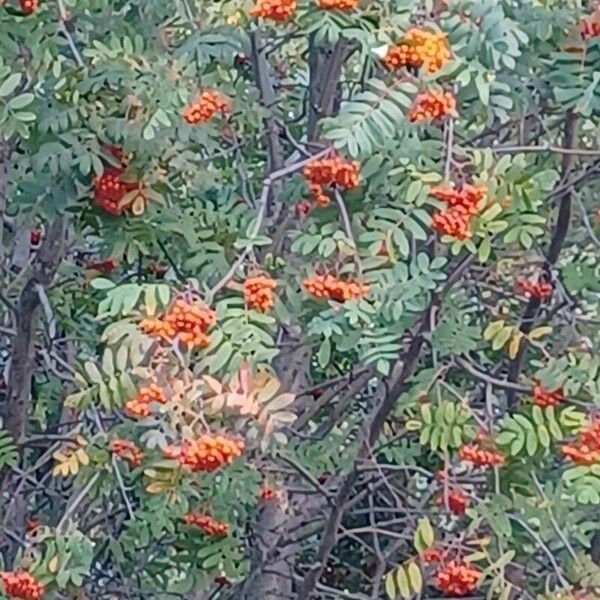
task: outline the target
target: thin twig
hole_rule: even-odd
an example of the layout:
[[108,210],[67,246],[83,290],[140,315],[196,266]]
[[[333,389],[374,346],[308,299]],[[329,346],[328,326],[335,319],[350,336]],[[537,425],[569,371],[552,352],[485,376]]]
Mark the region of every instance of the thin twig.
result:
[[561,539],[572,558],[577,562],[579,562],[577,556],[572,546],[562,530],[560,528],[552,510],[549,505],[548,499],[544,492],[543,488],[538,479],[534,470],[533,469],[530,473],[533,482],[539,494],[545,502],[546,507],[552,525],[556,533]]
[[70,516],[78,507],[87,495],[97,480],[100,474],[101,473],[96,472],[84,487],[75,499],[67,508],[64,514],[58,524],[56,528],[58,532],[62,531],[64,525]]
[[[267,204],[271,188],[274,182],[288,175],[301,169],[312,161],[322,157],[329,153],[327,149],[305,159],[282,168],[275,171],[265,178],[262,188],[258,203],[258,212],[255,224],[248,238],[252,241],[259,234],[266,214]],[[224,276],[210,289],[210,293],[213,297],[226,286],[235,275],[236,271],[243,263],[251,251],[251,247],[247,246],[242,252]]]
[[574,193],[575,199],[580,209],[583,222],[588,234],[595,245],[600,248],[600,241],[594,232],[588,216],[584,205],[578,193]]
[[350,217],[346,206],[342,196],[338,189],[334,189],[334,193],[335,199],[339,210],[341,219],[346,236],[351,242],[354,250],[354,258],[357,270],[359,276],[362,276],[362,267],[358,253],[358,248],[352,231]]
[[446,156],[444,172],[444,180],[448,181],[450,177],[450,171],[452,163],[453,150],[454,132],[454,119],[448,119],[446,126],[447,133],[446,144]]
[[64,22],[68,20],[67,13],[64,4],[63,0],[58,0],[59,18],[59,25],[62,31],[65,36],[76,63],[79,67],[84,67],[84,62],[77,48],[74,40],[67,28]]

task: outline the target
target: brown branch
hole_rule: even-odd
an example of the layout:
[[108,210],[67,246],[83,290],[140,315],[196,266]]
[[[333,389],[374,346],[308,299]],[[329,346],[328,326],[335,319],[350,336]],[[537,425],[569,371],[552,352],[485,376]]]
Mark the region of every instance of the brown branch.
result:
[[[554,229],[548,249],[545,254],[547,266],[552,267],[557,261],[569,228],[572,211],[572,201],[574,189],[569,183],[574,163],[575,154],[565,153],[562,158],[561,167],[560,187],[564,189],[560,197],[560,202]],[[526,336],[533,328],[537,319],[541,303],[539,299],[531,297],[523,314],[519,328],[520,332]],[[516,358],[510,362],[508,370],[508,381],[515,383],[521,371],[527,348],[527,342],[525,338],[521,342]],[[569,112],[565,120],[563,149],[573,148],[577,131],[577,118],[573,112]],[[515,404],[515,392],[510,389],[507,393],[507,401],[509,408]]]
[[315,558],[298,589],[296,600],[308,600],[315,588],[330,554],[338,540],[338,534],[347,503],[359,475],[358,464],[369,456],[381,433],[387,418],[396,405],[397,399],[405,392],[409,381],[417,367],[421,352],[431,331],[431,327],[435,319],[435,314],[445,294],[460,277],[474,259],[470,255],[453,269],[445,285],[440,292],[434,294],[427,309],[422,313],[418,329],[406,351],[401,358],[401,368],[393,369],[388,391],[382,403],[376,410],[362,435],[363,440],[352,469],[342,482],[334,500]]
[[[60,216],[49,226],[33,265],[33,270],[21,293],[16,306],[16,314],[15,335],[12,341],[10,370],[9,371],[4,417],[4,426],[18,444],[23,441],[31,408],[31,381],[35,366],[35,340],[41,302],[39,291],[40,287],[46,289],[52,281],[64,256],[67,225],[67,216]],[[26,509],[25,498],[22,491],[14,494],[7,512],[11,514],[13,528],[23,532]],[[9,547],[7,557],[13,556],[15,550],[14,543],[4,538]],[[5,471],[3,475],[2,488],[10,481]]]
[[[284,149],[280,138],[275,111],[276,99],[273,85],[269,73],[269,65],[265,46],[261,46],[261,38],[259,30],[254,30],[250,36],[251,46],[252,66],[256,85],[259,91],[261,102],[268,112],[264,122],[266,130],[267,148],[267,175],[284,168]],[[269,199],[270,195],[267,199],[267,213],[269,213]]]

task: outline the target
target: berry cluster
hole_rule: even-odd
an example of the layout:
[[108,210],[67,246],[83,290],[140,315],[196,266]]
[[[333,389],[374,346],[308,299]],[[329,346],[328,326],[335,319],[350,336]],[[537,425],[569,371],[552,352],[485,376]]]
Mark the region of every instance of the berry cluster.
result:
[[35,518],[28,519],[26,523],[26,530],[27,534],[33,534],[42,526],[42,522],[40,518],[34,517]]
[[146,417],[151,413],[150,406],[152,402],[163,404],[166,402],[166,397],[160,387],[157,384],[153,383],[146,387],[141,388],[137,396],[125,404],[125,410],[131,417]]
[[250,15],[254,18],[264,18],[276,21],[285,21],[291,18],[295,13],[297,6],[296,0],[257,0],[255,6],[250,9]]
[[119,267],[119,262],[115,259],[111,257],[107,259],[99,261],[92,261],[87,264],[87,269],[95,270],[105,274],[109,274],[115,271]]
[[346,281],[340,280],[329,274],[327,275],[316,275],[305,280],[303,284],[307,292],[314,297],[318,299],[328,299],[343,303],[350,300],[361,299],[368,295],[369,289],[368,285],[363,284],[359,284],[353,281]]
[[120,439],[116,439],[111,442],[110,448],[111,452],[128,463],[130,467],[138,467],[142,462],[144,454],[134,443],[128,440]]
[[588,427],[579,433],[579,438],[574,445],[564,445],[561,450],[564,456],[568,458],[577,464],[588,466],[597,463],[600,459],[600,420],[596,420]]
[[197,527],[207,535],[214,537],[226,537],[229,532],[229,525],[218,521],[207,515],[196,513],[188,513],[182,518],[187,525]]
[[471,237],[470,223],[474,216],[478,214],[480,201],[484,198],[486,191],[485,187],[477,187],[466,183],[459,189],[440,187],[435,187],[430,190],[429,195],[446,203],[448,207],[445,211],[437,211],[432,217],[432,226],[434,230],[460,240],[465,240]]
[[456,107],[456,101],[452,93],[448,92],[427,91],[418,95],[415,100],[409,112],[409,122],[421,122],[431,120],[442,120],[448,116],[457,116]]
[[420,559],[423,564],[431,564],[440,562],[445,559],[447,554],[444,550],[438,548],[432,547],[434,548],[429,548],[420,553]]
[[278,494],[273,488],[267,485],[263,485],[260,490],[259,498],[261,502],[266,503],[276,499]]
[[406,34],[401,44],[391,47],[383,59],[384,65],[391,71],[406,67],[419,68],[423,67],[426,72],[432,74],[440,70],[452,57],[444,34],[430,32],[416,28],[412,28]]
[[18,598],[26,600],[38,600],[44,595],[44,585],[36,580],[32,575],[26,572],[2,571],[0,575],[5,595],[11,598]]
[[359,170],[360,166],[357,161],[348,161],[338,156],[332,156],[332,157],[310,162],[304,169],[304,175],[309,187],[309,190],[315,203],[321,207],[325,207],[329,205],[331,201],[329,195],[325,192],[325,187],[344,189],[354,189],[358,187],[359,183]]
[[600,20],[597,15],[592,15],[583,19],[580,24],[580,32],[582,39],[587,40],[595,37],[600,36]]
[[209,345],[211,338],[206,334],[215,321],[215,313],[209,309],[196,304],[192,304],[180,297],[161,319],[143,319],[139,326],[146,334],[155,336],[172,343],[176,338],[190,349],[195,347],[203,348]]
[[208,122],[216,113],[220,113],[223,117],[231,112],[231,105],[230,101],[214,90],[206,90],[200,94],[194,102],[184,108],[183,115],[184,121],[190,125],[196,125]]
[[241,441],[228,439],[222,436],[202,435],[201,437],[190,442],[185,442],[179,446],[170,446],[164,449],[165,457],[177,459],[182,466],[188,467],[194,472],[213,472],[221,466],[231,464],[235,459],[240,457],[244,449],[244,443]]
[[39,6],[39,0],[19,0],[20,6],[23,13],[27,15],[30,15],[36,12]]
[[260,312],[267,312],[274,306],[274,297],[273,292],[277,284],[275,280],[267,276],[258,276],[246,279],[243,285],[243,289],[246,306],[251,309],[254,309]]
[[502,465],[504,462],[504,457],[501,453],[483,449],[475,445],[464,445],[459,451],[459,458],[464,461],[470,462],[477,467],[485,467]]
[[101,176],[94,179],[94,203],[106,212],[115,215],[121,215],[123,211],[130,207],[133,202],[123,204],[122,201],[125,195],[134,190],[139,188],[139,184],[134,182],[127,182],[122,179],[125,172],[126,164],[121,148],[110,146],[104,149],[122,164],[119,167],[107,166]]
[[358,3],[358,0],[316,0],[317,6],[322,9],[331,10],[350,11],[357,7]]
[[552,296],[553,292],[553,288],[551,284],[543,281],[534,281],[523,278],[519,278],[516,283],[515,286],[518,291],[528,297],[543,301],[549,300]]
[[435,574],[435,584],[438,589],[446,594],[456,596],[465,596],[471,594],[477,587],[481,575],[480,571],[469,564],[461,560],[453,560],[442,566]]
[[[449,510],[456,515],[464,515],[469,505],[469,499],[467,494],[462,489],[454,489],[449,491],[447,501]],[[445,503],[444,494],[437,497],[435,502],[437,506],[444,507]]]
[[348,161],[337,155],[332,157],[311,161],[304,169],[304,175],[309,183],[320,185],[329,185],[344,189],[355,189],[359,184],[359,170],[360,166],[357,161]]
[[550,391],[537,384],[533,388],[533,403],[542,408],[559,405],[564,401],[564,397],[562,388]]
[[40,228],[35,228],[30,231],[30,245],[32,246],[36,246],[36,247],[40,244],[42,235],[42,232]]

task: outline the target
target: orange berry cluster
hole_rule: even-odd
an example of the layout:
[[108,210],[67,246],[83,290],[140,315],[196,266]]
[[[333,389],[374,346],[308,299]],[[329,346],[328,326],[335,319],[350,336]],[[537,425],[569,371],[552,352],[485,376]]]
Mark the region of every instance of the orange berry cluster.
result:
[[436,186],[430,190],[429,195],[446,203],[448,207],[445,211],[437,211],[432,217],[432,228],[439,232],[453,237],[459,240],[469,239],[472,235],[470,224],[474,216],[478,214],[480,201],[484,198],[486,191],[485,187],[477,187],[466,183],[459,189]]
[[553,292],[553,288],[550,283],[542,281],[533,281],[523,278],[519,278],[516,283],[516,289],[528,297],[543,301],[549,300],[552,296]]
[[41,243],[42,232],[40,228],[35,228],[30,231],[30,244],[33,246],[37,246]]
[[568,458],[577,464],[588,466],[594,464],[600,460],[600,420],[595,420],[592,425],[580,432],[578,441],[573,445],[564,445],[561,450],[564,456]]
[[559,405],[564,401],[564,397],[562,387],[552,391],[547,390],[541,386],[536,384],[533,388],[533,403],[542,408]]
[[338,187],[344,189],[355,189],[359,184],[359,174],[360,164],[356,161],[348,161],[339,156],[331,157],[312,161],[304,167],[304,175],[309,183],[320,185],[329,185]]
[[134,443],[128,440],[120,439],[116,439],[111,442],[110,448],[111,452],[127,462],[130,467],[136,467],[140,465],[143,459],[144,454]]
[[229,525],[218,521],[207,515],[196,513],[188,513],[183,518],[184,522],[188,525],[199,528],[201,530],[207,535],[214,537],[226,537],[229,532]]
[[316,0],[317,6],[322,9],[331,10],[350,11],[357,7],[358,3],[358,0]]
[[32,575],[26,572],[2,571],[0,575],[6,596],[13,598],[18,598],[26,600],[38,600],[44,595],[44,585],[36,580]]
[[464,461],[470,462],[477,467],[487,467],[491,466],[502,465],[504,461],[504,457],[501,453],[482,449],[475,445],[464,445],[459,451],[459,458]]
[[39,6],[38,0],[19,0],[21,9],[24,14],[30,15],[36,12]]
[[[449,491],[448,496],[448,507],[451,512],[456,515],[464,515],[469,505],[469,497],[462,489],[454,489]],[[445,507],[445,503],[444,494],[440,494],[435,501],[436,505],[441,507]]]
[[112,257],[101,261],[92,261],[87,264],[87,269],[97,270],[97,271],[108,274],[114,272],[117,268],[119,266],[119,262]]
[[266,503],[276,499],[277,497],[277,492],[271,487],[267,485],[262,485],[259,495],[260,502]]
[[164,449],[165,456],[169,458],[177,459],[182,466],[188,467],[194,472],[212,472],[224,465],[231,464],[235,459],[240,457],[244,449],[244,442],[237,440],[231,440],[222,436],[202,435],[201,437],[190,442],[185,442],[180,446],[170,446]]
[[157,384],[153,383],[146,387],[141,388],[137,396],[125,404],[125,410],[130,416],[137,417],[147,417],[150,413],[150,404],[153,402],[160,404],[164,404],[166,401],[166,397],[160,387]]
[[456,596],[463,596],[471,594],[477,587],[481,574],[479,570],[461,560],[453,560],[442,566],[435,574],[435,584],[438,589],[446,594]]
[[325,190],[325,186],[342,189],[354,189],[358,187],[359,183],[359,172],[360,166],[357,161],[348,161],[338,156],[334,156],[324,159],[311,161],[304,169],[304,175],[309,187],[309,190],[316,204],[321,207],[325,207],[329,205],[331,200]]
[[359,284],[353,281],[346,281],[340,280],[329,274],[327,275],[318,275],[305,279],[303,284],[307,292],[314,297],[318,299],[328,299],[343,303],[350,300],[359,299],[363,298],[368,295],[369,289],[368,285],[363,284]]
[[401,44],[390,48],[383,60],[384,65],[390,70],[397,70],[404,67],[423,68],[430,74],[436,73],[450,60],[451,54],[444,34],[430,32],[416,28],[412,28],[406,34]]
[[196,304],[189,303],[184,299],[180,297],[161,319],[143,319],[139,326],[145,334],[156,336],[170,342],[177,339],[191,349],[195,347],[203,348],[209,345],[211,338],[206,334],[215,321],[215,313],[211,310]]
[[243,289],[246,306],[251,309],[254,309],[260,312],[267,312],[274,306],[274,298],[273,291],[277,285],[276,281],[269,277],[265,276],[258,276],[246,279],[243,285]]
[[421,122],[431,120],[442,120],[448,116],[457,116],[456,109],[456,101],[453,95],[449,92],[428,91],[418,95],[413,103],[408,115],[410,122]]
[[185,122],[191,125],[196,125],[207,122],[217,113],[221,113],[223,117],[231,112],[231,102],[216,91],[212,90],[206,90],[200,94],[196,100],[191,104],[185,107],[183,114],[183,118]]
[[42,522],[40,518],[34,517],[35,518],[28,519],[26,523],[26,531],[28,534],[32,534],[36,531],[42,526]]
[[125,172],[125,163],[122,150],[118,147],[110,146],[104,149],[114,156],[117,160],[121,162],[121,166],[117,167],[110,166],[105,168],[102,176],[94,178],[94,203],[106,212],[115,215],[121,215],[129,206],[122,205],[122,199],[128,193],[138,188],[139,183],[122,181],[122,177]]
[[254,18],[261,18],[270,19],[276,21],[285,21],[291,18],[295,13],[297,6],[296,0],[257,0],[255,6],[250,9],[250,15]]
[[445,559],[447,554],[444,550],[438,548],[432,547],[434,548],[429,548],[420,553],[420,560],[425,564],[431,564],[435,563],[440,562]]
[[580,24],[580,32],[582,39],[586,40],[595,37],[600,36],[600,20],[597,15],[592,15],[583,19]]

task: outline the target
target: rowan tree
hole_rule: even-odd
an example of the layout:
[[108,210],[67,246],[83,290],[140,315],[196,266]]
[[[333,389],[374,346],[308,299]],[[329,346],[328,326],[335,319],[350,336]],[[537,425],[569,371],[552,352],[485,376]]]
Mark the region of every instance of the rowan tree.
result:
[[600,414],[600,316],[600,145],[600,5],[570,0],[0,0],[0,496],[0,590],[8,599],[74,599],[303,600],[461,597],[542,600],[600,598]]

